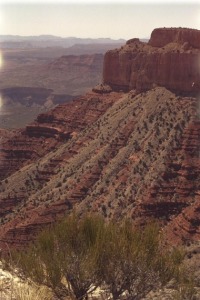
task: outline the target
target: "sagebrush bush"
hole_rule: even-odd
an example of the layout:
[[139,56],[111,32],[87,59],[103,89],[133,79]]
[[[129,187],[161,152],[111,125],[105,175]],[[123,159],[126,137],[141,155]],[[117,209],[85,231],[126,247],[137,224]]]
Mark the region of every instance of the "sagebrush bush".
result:
[[43,231],[38,237],[34,244],[29,247],[26,251],[15,253],[13,260],[24,274],[36,282],[50,286],[60,299],[68,294],[71,299],[84,300],[88,295],[98,287],[103,287],[114,300],[121,299],[122,295],[129,299],[141,299],[152,290],[157,288],[161,288],[173,279],[177,285],[182,281],[184,271],[182,267],[182,263],[184,256],[180,250],[176,249],[171,250],[163,246],[162,240],[158,225],[151,224],[142,229],[134,228],[129,220],[120,223],[112,222],[105,222],[103,218],[96,216],[88,215],[80,219],[74,214],[64,219],[56,225]]

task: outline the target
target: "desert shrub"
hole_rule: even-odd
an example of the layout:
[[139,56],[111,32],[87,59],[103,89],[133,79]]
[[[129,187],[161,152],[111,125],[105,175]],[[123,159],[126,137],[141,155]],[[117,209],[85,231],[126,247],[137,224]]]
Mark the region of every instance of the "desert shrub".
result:
[[69,284],[67,288],[68,292],[72,299],[85,299],[89,291],[93,290],[100,284],[98,274],[98,270],[96,266],[97,257],[98,253],[98,244],[102,229],[104,225],[102,219],[98,217],[86,217],[79,221],[77,217],[73,215],[62,222],[56,227],[55,232],[57,238],[57,242],[60,253],[60,256],[62,264],[62,272],[64,277]]
[[110,299],[117,300],[125,296],[127,300],[141,299],[153,289],[161,288],[173,279],[176,285],[183,281],[183,272],[182,263],[184,255],[180,250],[176,249],[171,250],[163,245],[159,227],[155,224],[148,225],[144,228],[134,228],[129,220],[120,223],[112,222],[106,223],[101,217],[95,216],[85,216],[80,219],[74,214],[67,217],[52,228],[47,229],[40,234],[34,244],[29,247],[26,251],[15,254],[13,259],[21,271],[36,282],[50,286],[60,299],[68,294],[71,299],[83,300],[88,298],[88,294],[98,287],[103,287],[104,290],[108,292]]
[[34,244],[29,247],[25,252],[14,253],[13,256],[18,268],[22,270],[25,276],[29,277],[36,282],[41,284],[45,284],[51,287],[60,299],[64,296],[68,295],[73,299],[85,299],[89,291],[91,292],[94,289],[100,284],[96,265],[96,258],[98,249],[97,245],[103,223],[102,219],[98,217],[85,217],[79,221],[76,215],[72,215],[58,224],[53,228],[46,229],[40,234]]
[[159,228],[156,224],[149,224],[145,229],[132,228],[131,223],[126,222],[120,226],[116,226],[116,224],[108,224],[105,236],[102,242],[101,261],[99,268],[101,269],[101,274],[109,292],[112,296],[113,300],[121,299],[122,295],[126,294],[126,299],[141,299],[152,290],[157,288],[161,288],[173,278],[178,284],[181,271],[180,267],[183,259],[182,253],[177,248],[170,252],[166,250],[166,248],[162,246]]

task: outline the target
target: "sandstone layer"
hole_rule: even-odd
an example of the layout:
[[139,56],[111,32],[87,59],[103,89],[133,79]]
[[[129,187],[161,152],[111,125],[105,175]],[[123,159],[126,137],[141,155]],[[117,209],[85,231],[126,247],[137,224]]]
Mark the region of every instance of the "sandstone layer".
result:
[[200,31],[183,28],[160,28],[154,30],[148,43],[144,43],[137,39],[129,40],[122,48],[109,51],[105,54],[103,74],[103,79],[104,83],[110,85],[115,90],[129,91],[135,89],[139,92],[147,90],[157,86],[163,86],[177,93],[194,94],[200,91]]

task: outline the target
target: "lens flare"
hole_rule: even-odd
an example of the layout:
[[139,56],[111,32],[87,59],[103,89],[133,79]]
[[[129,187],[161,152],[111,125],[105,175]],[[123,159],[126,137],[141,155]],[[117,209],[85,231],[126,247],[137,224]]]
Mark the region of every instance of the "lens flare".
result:
[[2,68],[3,64],[3,57],[1,51],[0,53],[0,68]]
[[2,96],[0,94],[0,110],[3,105]]

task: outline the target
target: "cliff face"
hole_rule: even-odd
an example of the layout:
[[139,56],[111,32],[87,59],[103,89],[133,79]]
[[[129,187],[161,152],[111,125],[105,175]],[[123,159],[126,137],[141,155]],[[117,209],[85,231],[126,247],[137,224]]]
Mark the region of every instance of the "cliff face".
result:
[[186,43],[193,48],[195,48],[200,49],[200,31],[198,30],[193,30],[185,28],[159,28],[153,30],[149,43],[151,46],[156,47],[163,47],[168,44],[171,43],[177,43],[182,44]]
[[116,50],[109,51],[105,54],[103,74],[103,79],[104,83],[109,85],[115,90],[122,90],[127,91],[135,89],[139,92],[144,91],[156,86],[164,86],[170,90],[180,93],[192,94],[198,92],[200,88],[200,31],[198,30],[171,28],[173,29],[167,29],[155,29],[152,33],[150,41],[146,44],[141,42],[137,39],[133,39],[127,42],[126,45]]

